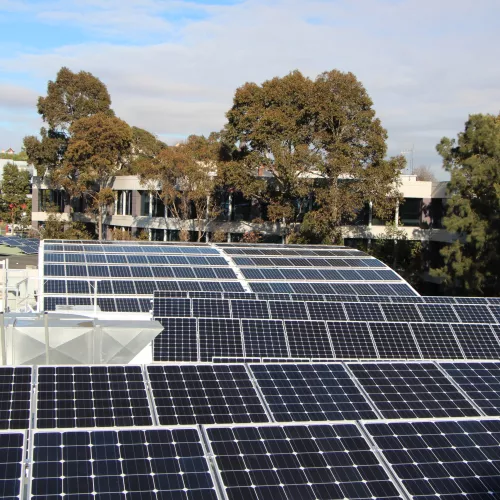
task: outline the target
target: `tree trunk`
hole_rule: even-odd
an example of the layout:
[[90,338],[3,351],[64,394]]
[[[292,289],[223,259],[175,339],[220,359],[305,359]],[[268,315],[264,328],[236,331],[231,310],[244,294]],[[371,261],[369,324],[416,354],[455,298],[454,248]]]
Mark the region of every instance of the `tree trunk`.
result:
[[98,239],[101,240],[102,240],[102,207],[100,204],[98,212]]

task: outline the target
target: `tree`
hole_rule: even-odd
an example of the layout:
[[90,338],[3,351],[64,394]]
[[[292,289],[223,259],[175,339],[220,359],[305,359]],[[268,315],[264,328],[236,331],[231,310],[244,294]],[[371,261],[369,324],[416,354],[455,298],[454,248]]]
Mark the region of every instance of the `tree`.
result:
[[417,181],[424,181],[437,182],[437,178],[429,167],[425,165],[421,165],[414,169],[414,175],[416,175]]
[[19,224],[24,216],[21,214],[29,212],[30,203],[28,199],[28,195],[30,191],[30,172],[21,170],[14,164],[9,163],[4,166],[1,187],[1,191],[2,211],[5,217],[9,222]]
[[87,231],[83,223],[71,221],[64,221],[56,206],[49,206],[47,209],[47,217],[42,228],[40,229],[39,234],[40,239],[59,239],[82,240],[88,240],[92,239],[91,235]]
[[110,186],[110,181],[117,175],[128,160],[132,141],[132,132],[127,123],[115,117],[105,113],[98,113],[92,116],[81,118],[73,123],[69,130],[71,135],[62,165],[64,171],[73,181],[72,192],[77,193],[84,193],[91,201],[91,209],[97,218],[99,239],[102,239],[102,227],[107,208],[114,200],[114,194]]
[[436,148],[443,159],[443,167],[452,175],[448,187],[447,215],[443,220],[445,228],[456,235],[456,239],[448,246],[440,250],[444,260],[444,266],[433,271],[433,275],[441,278],[446,289],[454,294],[477,295],[500,295],[500,116],[477,114],[470,116],[465,125],[465,130],[458,135],[458,140],[443,138]]
[[217,216],[219,212],[214,195],[218,183],[217,176],[217,164],[210,141],[204,137],[190,136],[185,143],[174,147],[168,147],[161,150],[154,160],[143,164],[140,173],[141,181],[149,191],[162,200],[165,206],[166,215],[170,213],[181,222],[191,219],[195,219],[199,242],[209,229],[210,224]]
[[[368,201],[373,201],[376,213],[381,215],[393,207],[398,195],[396,181],[405,161],[400,157],[385,161],[387,135],[372,109],[372,102],[361,83],[352,74],[333,71],[321,74],[314,82],[296,70],[287,76],[266,81],[260,86],[250,82],[237,89],[224,133],[225,142],[233,148],[231,161],[225,163],[224,176],[245,194],[270,203],[269,218],[287,223],[297,221],[314,201],[314,208],[306,217],[310,233],[325,242],[338,242],[342,237],[340,228],[341,224],[355,217],[358,210]],[[267,180],[260,176],[263,167],[272,173],[272,178]]]
[[48,81],[47,96],[38,99],[37,109],[47,127],[42,127],[40,133],[41,138],[34,136],[28,136],[24,138],[24,148],[29,160],[35,167],[39,176],[45,176],[47,181],[56,187],[63,187],[67,193],[69,199],[79,195],[79,189],[76,171],[64,160],[71,136],[71,126],[75,121],[100,113],[110,116],[115,115],[110,108],[111,100],[106,87],[99,79],[87,72],[74,73],[64,66],[58,73],[55,81]]

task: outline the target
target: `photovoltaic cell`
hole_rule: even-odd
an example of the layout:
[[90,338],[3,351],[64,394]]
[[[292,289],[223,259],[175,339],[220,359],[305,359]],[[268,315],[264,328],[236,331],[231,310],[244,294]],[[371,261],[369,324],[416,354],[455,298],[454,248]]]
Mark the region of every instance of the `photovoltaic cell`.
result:
[[153,394],[154,403],[160,424],[165,425],[211,424],[265,422],[269,420],[248,374],[243,365],[217,365],[193,365],[165,366],[151,365],[147,368]]
[[222,485],[229,500],[252,500],[275,499],[285,500],[314,499],[353,499],[364,500],[400,498],[398,491],[355,425],[351,424],[323,425],[313,425],[257,426],[208,428],[207,433],[222,480]]
[[25,436],[23,432],[6,432],[0,432],[0,497],[4,500],[18,500],[21,496],[21,484],[24,473],[23,461],[24,443]]
[[242,319],[242,329],[244,341],[245,355],[251,357],[288,357],[288,353],[283,325],[283,321],[269,320],[262,320]]
[[292,320],[284,322],[285,330],[287,335],[290,352],[292,358],[311,358],[322,359],[333,358],[333,354],[326,326],[323,321],[305,321]]
[[469,359],[500,359],[500,345],[496,336],[492,331],[489,325],[475,324],[453,324],[452,328],[459,341],[466,358]]
[[453,363],[441,363],[440,365],[448,374],[474,402],[487,416],[500,416],[500,363],[488,362],[475,362],[471,363],[463,362],[457,362]]
[[467,420],[465,421],[443,421],[429,422],[423,421],[376,423],[366,423],[365,426],[385,458],[410,494],[412,498],[421,500],[428,499],[453,499],[466,498],[477,499],[496,498],[500,496],[500,463],[498,458],[500,446],[500,420]]
[[327,326],[329,331],[335,357],[340,359],[367,358],[377,358],[377,353],[371,336],[366,323],[332,322],[327,322]]
[[175,298],[162,298],[154,297],[153,315],[155,318],[162,317],[191,317],[191,299]]
[[478,412],[441,371],[432,363],[349,363],[349,367],[384,418],[430,418],[479,416]]
[[79,499],[104,498],[111,500],[126,499],[197,499],[218,500],[197,429],[191,428],[163,429],[133,429],[51,432],[36,432],[33,437],[33,469],[31,485],[31,499]]
[[442,323],[411,323],[410,325],[422,353],[423,359],[459,359],[464,357],[458,343],[449,325]]
[[369,323],[369,327],[373,336],[380,358],[412,359],[420,359],[421,356],[409,326],[405,323],[374,323]]
[[141,312],[141,310],[138,299],[134,298],[116,298],[116,308],[117,312]]
[[164,329],[155,339],[153,343],[153,361],[198,361],[197,332],[196,318],[158,318]]
[[341,364],[256,364],[250,366],[253,374],[276,421],[280,422],[303,421],[347,420],[373,419],[378,417],[367,402]]
[[30,418],[30,405],[32,382],[32,371],[31,367],[10,367],[2,366],[0,369],[0,429],[5,430],[9,430],[28,429]]
[[243,358],[243,348],[239,321],[231,319],[210,319],[200,318],[198,322],[200,349],[200,361],[212,361],[212,357]]
[[38,367],[36,424],[38,428],[110,427],[129,426],[143,426],[152,425],[152,419],[142,373],[140,366],[127,365],[123,366],[76,366]]

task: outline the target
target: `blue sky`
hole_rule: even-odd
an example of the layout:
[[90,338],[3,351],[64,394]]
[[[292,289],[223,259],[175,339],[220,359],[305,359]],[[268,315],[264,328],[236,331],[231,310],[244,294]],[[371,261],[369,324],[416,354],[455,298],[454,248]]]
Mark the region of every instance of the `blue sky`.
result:
[[374,102],[374,106],[389,134],[389,152],[394,155],[414,145],[414,164],[431,166],[439,178],[446,178],[434,148],[442,136],[456,136],[470,113],[498,113],[500,109],[499,29],[500,1],[491,0],[308,0],[66,0],[0,0],[0,149],[10,147],[19,150],[24,136],[37,133],[41,124],[35,109],[37,96],[45,94],[48,79],[54,79],[61,66],[90,71],[107,84],[116,114],[130,123],[150,130],[171,143],[192,133],[208,133],[223,126],[235,89],[247,81],[260,82],[296,69],[311,77],[332,69],[351,71],[363,82]]

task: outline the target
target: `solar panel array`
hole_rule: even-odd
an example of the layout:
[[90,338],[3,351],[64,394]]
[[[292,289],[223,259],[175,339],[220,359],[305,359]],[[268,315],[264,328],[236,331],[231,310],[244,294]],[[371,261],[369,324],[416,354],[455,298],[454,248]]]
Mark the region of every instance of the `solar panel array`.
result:
[[[92,305],[93,287],[85,284],[91,273],[100,273],[98,299],[102,309],[152,312],[165,328],[153,344],[154,359],[168,362],[139,366],[37,367],[34,383],[28,378],[26,427],[15,427],[30,433],[29,451],[19,453],[26,445],[25,436],[13,441],[6,456],[18,466],[0,466],[0,495],[4,477],[17,497],[25,492],[35,498],[196,499],[411,499],[500,498],[500,299],[422,297],[383,264],[354,249],[327,246],[189,245],[83,242],[46,242],[43,260],[49,272],[64,272],[61,276],[46,277],[45,301]],[[0,397],[14,408],[12,392],[7,385]],[[228,269],[234,276],[214,278],[210,270]],[[222,258],[221,266],[197,259]]]
[[81,241],[45,240],[42,245],[40,275],[42,285],[40,308],[53,311],[58,306],[92,306],[96,297],[100,309],[107,312],[148,312],[149,303],[140,299],[152,298],[154,290],[176,293],[250,293],[256,291],[263,293],[309,293],[313,295],[334,294],[404,295],[416,296],[415,292],[395,273],[384,264],[360,251],[343,247],[325,247],[314,251],[299,246],[295,248],[243,247],[238,248],[208,244],[189,244]]
[[4,245],[9,247],[13,247],[17,248],[26,254],[34,254],[38,253],[40,244],[40,240],[32,238],[26,238],[11,236],[6,236],[0,235],[0,245]]
[[[9,499],[24,498],[23,483],[30,498],[86,497],[215,499],[264,498],[362,498],[497,498],[500,494],[498,481],[500,454],[500,362],[442,362],[191,364],[38,367],[33,400],[22,429],[0,431],[0,497]],[[133,424],[128,426],[129,410],[147,408]],[[11,399],[2,391],[0,406]],[[51,414],[40,413],[49,406]],[[118,415],[126,407],[127,415]]]

